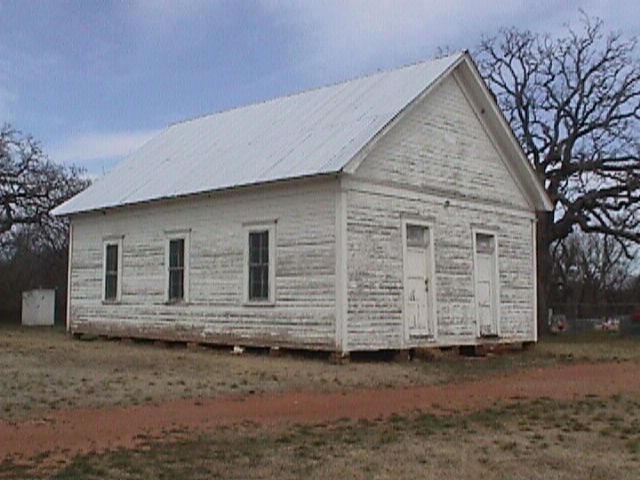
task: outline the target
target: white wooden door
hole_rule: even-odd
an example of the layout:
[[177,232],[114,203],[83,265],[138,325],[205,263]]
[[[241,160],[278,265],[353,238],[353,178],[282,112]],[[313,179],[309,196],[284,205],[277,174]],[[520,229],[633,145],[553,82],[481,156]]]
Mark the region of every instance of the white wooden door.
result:
[[404,285],[405,297],[405,318],[408,335],[431,335],[431,290],[432,286],[430,275],[431,270],[430,259],[430,235],[427,227],[421,226],[407,225],[405,267],[405,281]]
[[477,234],[476,239],[476,284],[475,288],[477,312],[480,334],[482,336],[493,336],[498,335],[497,296],[496,292],[497,284],[495,237],[491,235]]

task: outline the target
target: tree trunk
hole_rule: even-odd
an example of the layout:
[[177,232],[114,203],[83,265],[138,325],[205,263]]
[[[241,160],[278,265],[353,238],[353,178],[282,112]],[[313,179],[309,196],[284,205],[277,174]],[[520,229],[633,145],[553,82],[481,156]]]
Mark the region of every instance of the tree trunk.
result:
[[538,305],[537,314],[537,324],[538,336],[548,331],[548,311],[550,307],[551,287],[553,262],[550,251],[550,230],[553,224],[553,212],[542,212],[537,212],[537,237],[536,242],[537,264],[537,301]]

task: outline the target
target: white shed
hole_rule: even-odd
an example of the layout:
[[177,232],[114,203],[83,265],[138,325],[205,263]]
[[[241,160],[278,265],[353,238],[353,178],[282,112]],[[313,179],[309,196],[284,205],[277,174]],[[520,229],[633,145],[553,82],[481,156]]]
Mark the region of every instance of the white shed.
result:
[[536,340],[535,211],[552,209],[549,200],[468,53],[458,54],[172,125],[83,192],[53,211],[71,218],[69,307],[68,328],[74,332],[216,343],[328,350],[341,352]]
[[51,289],[35,289],[37,290],[24,291],[22,295],[22,325],[27,326],[53,326],[55,321],[55,290]]

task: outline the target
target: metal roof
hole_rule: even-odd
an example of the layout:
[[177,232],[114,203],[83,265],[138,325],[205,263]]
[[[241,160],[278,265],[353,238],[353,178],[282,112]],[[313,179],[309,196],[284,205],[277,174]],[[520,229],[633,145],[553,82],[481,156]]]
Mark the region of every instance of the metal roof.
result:
[[413,100],[458,62],[464,54],[458,53],[446,57],[376,74],[179,123],[169,127],[129,156],[88,188],[55,209],[53,214],[64,215],[204,192],[294,178],[337,173]]

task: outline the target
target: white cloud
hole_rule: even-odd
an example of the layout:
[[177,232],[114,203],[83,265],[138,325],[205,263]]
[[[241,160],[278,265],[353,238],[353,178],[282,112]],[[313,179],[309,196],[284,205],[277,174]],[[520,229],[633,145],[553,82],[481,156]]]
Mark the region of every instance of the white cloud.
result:
[[23,98],[27,97],[24,84],[35,78],[40,77],[44,73],[50,74],[57,60],[55,56],[45,53],[36,54],[16,48],[9,48],[0,42],[0,123],[12,122],[24,112],[19,111],[18,105],[25,102]]
[[50,154],[51,159],[60,163],[72,163],[89,168],[91,164],[100,161],[112,164],[114,159],[119,159],[131,153],[159,133],[159,130],[144,130],[142,131],[110,132],[106,133],[98,132],[85,133],[70,138],[65,142],[52,148]]
[[315,84],[369,72],[377,68],[387,68],[433,57],[439,48],[449,48],[453,50],[475,49],[482,34],[493,34],[501,27],[514,27],[552,33],[563,31],[563,23],[578,23],[580,7],[592,15],[605,18],[607,29],[625,28],[624,10],[634,11],[633,0],[608,1],[604,0],[541,0],[534,2],[523,0],[486,1],[468,0],[330,0],[283,2],[276,0],[262,0],[262,6],[280,16],[297,35],[296,41],[302,44],[304,63],[300,69],[315,79]]
[[145,38],[156,41],[168,35],[174,41],[178,40],[173,36],[177,33],[176,27],[190,27],[192,21],[211,17],[210,13],[222,13],[225,0],[183,0],[179,1],[171,0],[135,0],[131,3],[123,4],[123,9],[133,31]]
[[0,84],[0,125],[6,122],[10,122],[13,118],[13,114],[14,106],[18,99],[18,96],[10,89]]
[[12,87],[12,64],[8,58],[6,51],[0,44],[0,125],[13,119],[13,105],[18,101],[18,96]]
[[313,2],[295,2],[286,4],[265,0],[263,6],[284,13],[284,18],[298,33],[311,52],[309,70],[323,70],[319,67],[329,66],[345,73],[363,73],[378,67],[388,67],[432,56],[439,47],[450,47],[455,50],[473,47],[479,32],[488,25],[494,25],[502,19],[511,19],[514,12],[522,8],[523,0],[513,0],[491,3],[485,2],[481,5],[476,2],[457,0],[448,1],[402,0],[329,0]]

